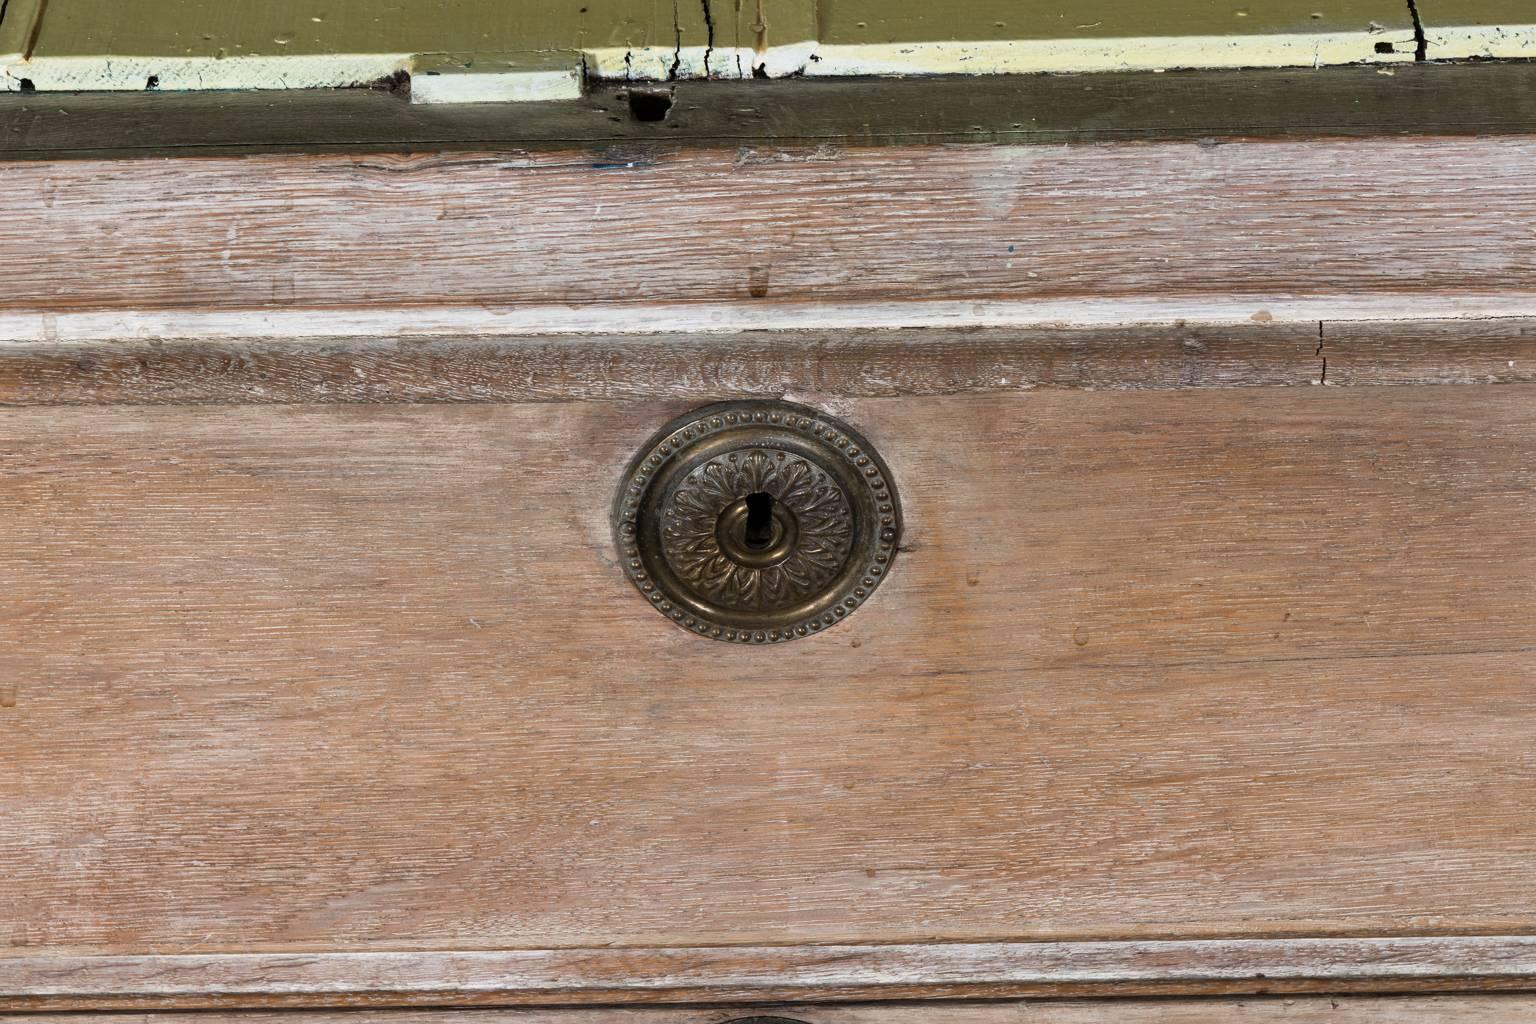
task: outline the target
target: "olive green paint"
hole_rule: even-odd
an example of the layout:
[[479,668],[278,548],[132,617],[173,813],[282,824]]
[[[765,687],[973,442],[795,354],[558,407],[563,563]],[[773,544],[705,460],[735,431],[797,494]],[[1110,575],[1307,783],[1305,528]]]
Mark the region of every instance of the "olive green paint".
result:
[[39,18],[42,0],[1,0],[3,15],[0,19],[0,54],[15,54],[25,52],[34,26]]
[[1413,26],[1405,0],[1097,0],[969,0],[945,3],[933,0],[820,0],[820,39],[825,42],[854,43],[914,42],[936,40],[987,40],[1249,35],[1277,33],[1349,32],[1409,29]]
[[[278,88],[363,81],[397,72],[472,74],[584,68],[590,78],[654,80],[751,76],[757,66],[773,76],[1056,71],[1203,66],[1276,66],[1413,60],[1416,32],[1406,0],[266,0],[1,0],[0,87],[11,89],[50,61],[67,69],[39,79],[39,88]],[[1536,56],[1536,0],[1417,0],[1429,58]]]
[[[590,46],[672,46],[676,40],[673,0],[396,0],[266,0],[256,3],[233,0],[50,0],[37,52],[51,56],[106,54],[216,57],[346,53],[504,52],[550,49],[578,50]],[[696,4],[679,11],[681,25],[691,35],[703,35],[702,7]]]
[[[35,51],[46,56],[122,55],[212,57],[358,53],[500,53],[611,47],[657,48],[707,45],[710,34],[703,0],[395,0],[90,0],[49,0]],[[1070,0],[709,0],[716,46],[752,49],[807,40],[853,44],[929,41],[1252,34],[1412,28],[1405,0]],[[1457,24],[1534,21],[1536,12],[1526,0],[1479,0],[1475,3],[1423,0],[1423,6],[1453,9]],[[41,0],[9,0],[7,15],[0,27],[0,48],[16,53]]]

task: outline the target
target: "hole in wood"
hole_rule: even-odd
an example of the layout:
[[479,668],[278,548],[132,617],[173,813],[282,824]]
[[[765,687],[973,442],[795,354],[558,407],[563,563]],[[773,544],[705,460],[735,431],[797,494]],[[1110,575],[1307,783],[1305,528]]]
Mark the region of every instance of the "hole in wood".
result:
[[665,120],[672,106],[673,100],[670,92],[631,89],[628,101],[631,114],[634,119],[645,122],[657,122]]

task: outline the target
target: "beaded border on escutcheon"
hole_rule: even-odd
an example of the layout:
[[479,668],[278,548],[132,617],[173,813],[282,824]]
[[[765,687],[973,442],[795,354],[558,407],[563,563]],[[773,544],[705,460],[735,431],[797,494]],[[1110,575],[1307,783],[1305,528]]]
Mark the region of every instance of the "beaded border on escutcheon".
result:
[[[810,409],[779,402],[763,402],[758,410],[737,402],[702,409],[688,416],[632,463],[618,508],[616,535],[627,576],[656,609],[681,627],[701,636],[727,642],[762,644],[781,642],[808,636],[831,627],[855,610],[886,577],[896,554],[900,531],[899,500],[878,455],[848,428]],[[830,609],[792,624],[765,630],[733,628],[704,619],[674,604],[650,577],[641,558],[637,538],[637,518],[653,475],[667,462],[697,442],[717,432],[755,423],[792,429],[810,437],[844,457],[859,472],[874,501],[880,524],[865,571]]]

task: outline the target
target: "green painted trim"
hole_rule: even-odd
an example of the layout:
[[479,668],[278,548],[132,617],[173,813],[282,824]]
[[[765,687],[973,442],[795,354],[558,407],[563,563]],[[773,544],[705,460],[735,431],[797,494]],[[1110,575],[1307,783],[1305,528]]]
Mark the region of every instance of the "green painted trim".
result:
[[[556,95],[518,87],[517,76],[567,81],[577,69],[587,81],[920,74],[978,74],[1411,63],[1420,47],[1431,59],[1536,56],[1536,3],[1531,0],[1416,0],[1425,33],[1420,41],[1408,0],[714,0],[178,0],[0,0],[0,89],[16,89],[24,78],[40,90],[277,89],[364,84],[402,72],[495,76],[507,83],[506,94],[484,89],[486,99]],[[470,95],[477,87],[456,77],[445,95]]]

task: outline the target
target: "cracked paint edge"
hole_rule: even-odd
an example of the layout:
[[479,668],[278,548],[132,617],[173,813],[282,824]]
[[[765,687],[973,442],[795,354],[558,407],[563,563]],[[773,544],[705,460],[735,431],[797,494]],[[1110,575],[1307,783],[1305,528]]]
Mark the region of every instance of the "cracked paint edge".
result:
[[[959,41],[888,44],[824,44],[810,39],[761,49],[715,46],[604,47],[585,50],[564,67],[517,70],[505,69],[432,74],[427,55],[399,53],[201,57],[0,55],[0,91],[131,91],[152,88],[164,91],[332,88],[370,84],[412,71],[415,102],[492,102],[574,99],[581,95],[583,81],[660,81],[764,75],[771,78],[882,75],[1003,74],[1157,70],[1177,68],[1308,67],[1350,64],[1394,64],[1414,61],[1415,39],[1410,27],[1326,33]],[[1426,30],[1430,59],[1536,57],[1536,24],[1489,26],[1436,26]]]
[[434,56],[397,53],[370,54],[245,56],[219,58],[134,56],[130,57],[35,57],[29,60],[16,53],[0,57],[0,92],[140,91],[276,90],[365,86],[393,78],[403,72],[412,73],[412,102],[433,103],[542,101],[580,98],[585,80],[579,58],[560,68],[477,71],[444,69]]
[[[1410,26],[1393,29],[1288,34],[953,41],[880,44],[826,44],[810,40],[763,49],[716,47],[611,47],[586,50],[588,70],[595,79],[659,81],[705,77],[706,54],[713,77],[750,77],[756,68],[768,77],[835,77],[873,75],[1001,74],[1149,70],[1176,68],[1303,67],[1358,63],[1400,63],[1414,60],[1415,38]],[[741,66],[740,74],[720,75],[718,68]],[[1391,52],[1377,52],[1380,43],[1390,44]]]
[[370,84],[410,69],[413,58],[410,54],[315,54],[274,56],[194,57],[134,56],[35,56],[27,60],[21,53],[0,56],[0,91],[131,91],[151,88],[166,91],[225,90],[268,90],[345,87]]
[[1515,59],[1536,57],[1536,24],[1514,24],[1516,25],[1426,26],[1425,31],[1428,60],[1474,58]]

